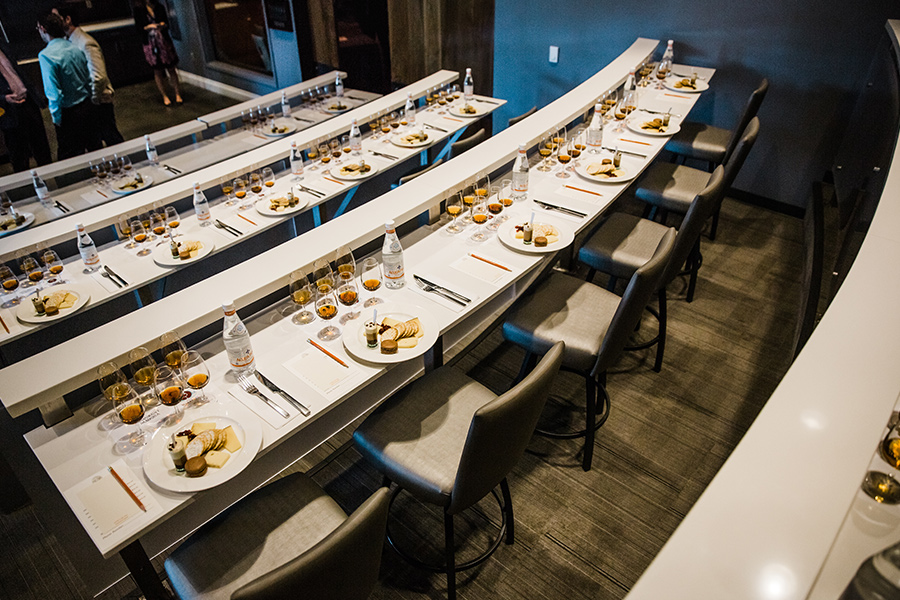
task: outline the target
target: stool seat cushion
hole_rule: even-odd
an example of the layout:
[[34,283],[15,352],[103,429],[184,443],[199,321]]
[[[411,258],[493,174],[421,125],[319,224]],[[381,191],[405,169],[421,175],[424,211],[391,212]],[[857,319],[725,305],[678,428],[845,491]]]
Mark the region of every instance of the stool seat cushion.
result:
[[365,458],[382,473],[424,502],[446,507],[450,504],[451,496],[471,423],[476,411],[497,397],[493,392],[453,368],[445,367],[436,370],[415,381],[393,396],[372,413],[353,434],[356,447]]
[[590,372],[596,363],[606,332],[621,301],[620,297],[600,287],[563,273],[555,272],[537,286],[535,292],[521,299],[503,325],[503,335],[507,340],[536,354],[544,355],[556,341],[565,341],[563,364],[565,368],[584,373]]
[[721,164],[724,160],[732,135],[732,131],[697,122],[686,122],[681,124],[681,129],[665,144],[665,149],[674,153],[694,159],[703,160],[716,164]]
[[166,560],[165,569],[172,585],[181,599],[228,600],[235,590],[292,560],[318,543],[345,521],[347,516],[337,503],[303,473],[296,473],[273,482],[256,491],[195,533]]
[[707,186],[711,175],[707,172],[687,166],[668,163],[654,163],[645,172],[639,183],[635,195],[638,199],[655,206],[681,214],[685,214],[696,196]]
[[585,243],[579,251],[578,259],[592,268],[615,277],[627,279],[639,268],[652,258],[661,240],[669,228],[661,224],[626,213],[614,213]]

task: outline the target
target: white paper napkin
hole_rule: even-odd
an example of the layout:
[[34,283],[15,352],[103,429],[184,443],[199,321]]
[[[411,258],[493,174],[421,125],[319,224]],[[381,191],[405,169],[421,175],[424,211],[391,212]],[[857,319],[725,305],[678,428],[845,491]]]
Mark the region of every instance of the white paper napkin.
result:
[[315,347],[311,346],[284,363],[284,368],[297,377],[313,389],[329,399],[341,395],[344,389],[360,376],[361,372],[357,366],[348,358],[339,357],[347,366],[342,365]]
[[275,429],[281,428],[300,414],[298,410],[291,405],[278,394],[270,390],[257,381],[252,381],[259,391],[268,399],[288,413],[288,419],[282,416],[261,399],[244,391],[237,385],[233,386],[228,390],[229,394],[239,401]]
[[111,293],[115,293],[124,289],[124,287],[120,288],[113,283],[111,279],[108,278],[101,275],[100,272],[94,272],[89,276],[103,288],[107,291]]
[[[450,264],[450,267],[470,276],[495,285],[508,275],[512,275],[512,271],[507,271],[499,267],[491,265],[481,260],[474,258],[470,254],[466,254]],[[501,260],[492,257],[482,252],[477,255],[498,264],[504,264]]]
[[408,277],[407,287],[424,297],[438,304],[455,312],[461,312],[473,305],[479,299],[478,295],[460,288],[458,286],[446,284],[442,279],[429,274],[421,275],[430,281],[451,289],[455,292],[470,299],[470,302],[463,305],[449,300],[437,293],[423,290],[410,274]]

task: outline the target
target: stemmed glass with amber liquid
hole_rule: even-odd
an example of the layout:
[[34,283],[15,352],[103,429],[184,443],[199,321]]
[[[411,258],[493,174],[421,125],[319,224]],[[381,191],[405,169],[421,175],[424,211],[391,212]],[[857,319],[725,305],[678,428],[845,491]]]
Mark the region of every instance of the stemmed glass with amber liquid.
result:
[[157,236],[163,236],[166,232],[166,219],[164,211],[163,212],[155,211],[151,213],[152,232]]
[[[586,132],[582,129],[577,131],[570,150],[573,161],[573,164],[578,162],[579,157],[586,148],[585,138]],[[568,169],[570,171],[574,170],[574,166],[569,166]]]
[[637,106],[636,91],[630,90],[624,93],[622,100],[617,107],[615,117],[619,122],[618,131],[622,131],[625,122],[630,114],[636,110]]
[[130,225],[131,229],[133,245],[138,248],[137,256],[145,256],[151,253],[151,250],[149,246],[149,237],[144,227],[143,223],[139,220],[133,220]]
[[273,187],[275,183],[275,175],[273,169],[269,167],[265,167],[262,171],[261,175],[264,188],[264,192],[259,195],[263,196],[265,194],[265,190],[267,190]]
[[159,341],[162,356],[166,365],[172,368],[178,368],[180,365],[180,359],[186,350],[186,346],[177,333],[173,331],[169,331],[160,336]]
[[330,264],[327,259],[321,258],[314,262],[313,269],[313,281],[316,287],[328,286],[333,288],[335,285],[335,277]]
[[[174,207],[170,206],[165,208],[165,215],[166,223],[167,227],[171,230],[177,229],[180,225],[180,219],[179,215],[177,211]],[[179,234],[173,234],[173,238],[174,237]]]
[[19,304],[20,300],[15,290],[19,289],[19,281],[11,268],[3,264],[0,268],[0,284],[2,284],[4,296],[6,296],[6,300],[2,305],[3,308],[8,308]]
[[[250,191],[259,197],[262,195],[263,185],[263,178],[261,172],[255,170],[250,173],[249,179],[250,185]],[[250,202],[245,202],[239,208],[242,210],[250,207]]]
[[164,422],[166,426],[175,424],[181,421],[183,414],[182,408],[178,406],[183,398],[186,385],[183,377],[177,368],[180,364],[180,359],[183,354],[179,356],[179,364],[174,368],[168,365],[159,367],[154,375],[154,391],[162,404],[174,408],[174,412],[167,417]]
[[573,160],[572,149],[574,142],[573,140],[565,141],[559,144],[557,152],[557,160],[562,166],[559,172],[557,172],[556,177],[561,178],[568,178],[571,176],[567,171],[567,166]]
[[336,166],[341,163],[342,152],[340,139],[334,138],[329,142],[329,146],[331,150],[331,156]]
[[43,280],[44,273],[42,267],[35,258],[28,256],[24,258],[21,264],[22,270],[27,279],[23,286],[23,287],[36,286],[40,289],[39,283]]
[[352,280],[355,275],[356,263],[352,252],[349,246],[343,245],[336,251],[335,266],[337,270],[340,281],[347,281]]
[[142,447],[147,443],[147,436],[141,427],[140,423],[145,413],[145,408],[141,398],[128,382],[114,384],[112,403],[117,415],[124,425],[136,425],[136,429],[129,435],[120,439],[116,444],[117,449],[122,452],[130,452]]
[[305,273],[299,270],[292,272],[289,287],[290,298],[294,305],[300,309],[291,319],[294,324],[299,325],[305,325],[315,320],[315,313],[308,310],[308,306],[313,299],[314,295],[314,287],[309,281]]
[[657,89],[664,89],[664,82],[670,73],[672,65],[670,60],[662,60],[658,63],[656,72],[657,84]]
[[487,225],[487,229],[491,231],[497,231],[501,224],[506,220],[505,215],[500,216],[504,209],[504,206],[501,201],[501,188],[499,185],[495,185],[490,188],[490,196],[486,204],[488,212],[492,215],[491,221],[489,225]]
[[553,153],[554,146],[553,141],[553,132],[549,132],[541,138],[538,149],[539,153],[543,160],[536,168],[538,171],[545,172],[553,170],[549,163]]
[[[147,389],[151,389],[153,385],[155,373],[157,368],[156,362],[149,351],[146,347],[139,347],[132,349],[129,353],[130,369],[135,383]],[[144,402],[146,406],[155,406],[157,402],[156,394],[152,394]]]
[[479,242],[484,241],[487,237],[486,228],[485,226],[488,220],[488,214],[486,203],[482,200],[478,200],[473,208],[472,219],[476,226],[474,232],[470,238],[472,241]]
[[318,147],[318,155],[320,159],[320,164],[325,168],[330,163],[332,159],[330,149],[327,143],[322,142]]
[[351,308],[359,302],[359,292],[354,278],[347,280],[340,280],[337,292],[338,301],[350,310],[344,313],[338,321],[344,326],[348,321],[358,318],[360,314],[359,310],[354,312]]
[[235,204],[236,200],[234,194],[235,187],[233,181],[226,180],[222,182],[220,186],[223,196],[225,199],[224,206],[231,206]]
[[247,195],[247,184],[248,182],[246,178],[242,176],[239,176],[234,179],[232,183],[233,187],[233,191],[236,201],[243,203]]
[[50,276],[47,282],[52,285],[64,282],[61,275],[64,269],[64,265],[57,253],[52,250],[46,250],[42,256],[42,260]]
[[184,353],[181,357],[181,362],[180,367],[182,376],[188,387],[198,392],[198,395],[194,396],[185,405],[186,409],[201,406],[207,403],[210,399],[203,390],[210,382],[210,376],[208,367],[199,352],[191,350]]
[[459,192],[449,197],[446,202],[446,211],[448,215],[452,217],[452,221],[446,228],[447,233],[458,234],[464,229],[459,223],[459,216],[462,212],[463,208],[462,192]]
[[602,114],[610,121],[614,118],[612,114],[613,109],[618,102],[618,90],[609,90],[605,95],[601,109]]
[[131,237],[132,233],[131,222],[131,218],[124,214],[118,217],[117,223],[117,227],[120,239],[124,238],[128,239],[128,243],[124,244],[124,248],[129,249],[133,249],[137,247],[137,245]]
[[376,258],[372,257],[364,259],[361,268],[361,275],[360,279],[365,290],[372,294],[363,304],[367,308],[382,303],[381,299],[375,296],[375,294],[382,284],[382,273],[380,265]]
[[467,225],[473,222],[473,218],[472,213],[476,198],[474,188],[476,187],[472,184],[463,189],[461,193],[464,208],[468,211],[462,218],[462,222]]
[[[317,286],[317,295],[315,304],[317,316],[325,321],[329,321],[337,316],[338,308],[334,296],[334,291],[332,286],[327,284],[322,284]],[[317,337],[323,341],[331,341],[337,339],[341,334],[340,329],[330,324],[318,332]]]
[[320,156],[319,146],[318,144],[319,140],[315,140],[306,151],[306,155],[310,162],[310,170],[317,170],[318,168],[316,161]]

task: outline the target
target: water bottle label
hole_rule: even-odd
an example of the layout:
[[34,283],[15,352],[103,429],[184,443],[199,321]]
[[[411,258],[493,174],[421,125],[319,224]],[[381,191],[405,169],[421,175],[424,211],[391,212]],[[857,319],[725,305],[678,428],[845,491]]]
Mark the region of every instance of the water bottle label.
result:
[[465,85],[464,88],[464,94],[467,96],[472,96],[474,93],[474,86],[472,85]]
[[254,357],[252,349],[248,347],[240,351],[240,353],[235,353],[229,357],[231,366],[236,369],[245,369],[254,363]]
[[50,196],[48,189],[45,187],[39,187],[41,188],[36,188],[36,192],[39,199],[40,200],[42,201],[49,198]]
[[404,279],[404,268],[402,260],[400,260],[395,263],[392,261],[386,261],[384,263],[384,274],[386,279],[396,282]]
[[81,251],[82,260],[86,266],[93,266],[99,264],[100,260],[99,255],[95,249],[88,248]]
[[211,215],[208,209],[202,210],[204,209],[197,209],[197,217],[198,221],[206,221],[210,219]]

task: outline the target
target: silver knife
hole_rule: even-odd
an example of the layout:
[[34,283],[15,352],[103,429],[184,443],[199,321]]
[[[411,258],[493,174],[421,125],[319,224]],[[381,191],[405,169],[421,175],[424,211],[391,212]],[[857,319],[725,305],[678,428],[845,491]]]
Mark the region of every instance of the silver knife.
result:
[[466,297],[447,288],[434,283],[418,275],[413,274],[415,279],[424,283],[438,290],[440,290],[457,298],[467,303],[472,302],[471,299]]
[[383,153],[372,150],[368,151],[374,155],[393,160],[397,160],[399,158],[397,157]]
[[426,124],[425,122],[424,127],[436,130],[447,134],[447,130],[441,128],[427,123]]
[[298,409],[303,416],[308,416],[312,413],[307,407],[288,394],[263,375],[258,370],[254,372],[256,376],[263,385],[272,391],[279,394],[283,398]]
[[315,121],[310,119],[303,118],[295,116],[293,116],[294,119],[302,122],[313,123],[315,123]]
[[473,99],[477,102],[484,103],[495,105],[499,105],[499,103],[497,102],[475,98]]
[[112,277],[118,280],[124,287],[129,285],[127,281],[117,274],[109,267],[106,265],[104,265],[104,270]]
[[[648,155],[635,152],[619,149],[622,154],[626,154],[643,158],[647,158]],[[602,147],[602,149],[615,153],[617,149],[609,147]]]
[[[642,108],[638,111],[653,114],[658,114],[662,115],[667,114],[666,111],[659,111]],[[681,118],[683,116],[682,115],[669,112],[670,115],[677,118]]]
[[581,218],[588,216],[586,214],[575,210],[548,203],[540,200],[534,199],[534,202],[540,206],[548,210],[555,210],[567,214]]

